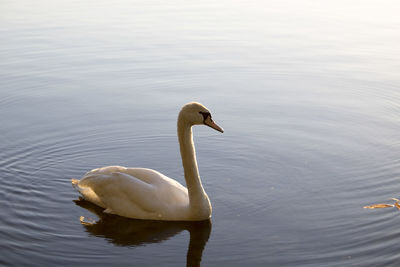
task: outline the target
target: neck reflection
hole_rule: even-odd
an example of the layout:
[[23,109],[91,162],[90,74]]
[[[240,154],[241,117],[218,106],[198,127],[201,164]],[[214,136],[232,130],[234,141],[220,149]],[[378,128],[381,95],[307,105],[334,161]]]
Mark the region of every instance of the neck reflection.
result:
[[190,239],[187,254],[187,266],[199,266],[202,258],[202,254],[210,235],[212,227],[210,220],[195,222],[181,222],[159,221],[131,219],[103,213],[103,209],[83,199],[73,201],[79,206],[86,209],[97,216],[99,220],[89,222],[81,217],[81,222],[85,229],[90,235],[104,238],[108,241],[118,246],[129,246],[134,247],[154,243],[159,243],[171,238],[186,229],[190,234]]

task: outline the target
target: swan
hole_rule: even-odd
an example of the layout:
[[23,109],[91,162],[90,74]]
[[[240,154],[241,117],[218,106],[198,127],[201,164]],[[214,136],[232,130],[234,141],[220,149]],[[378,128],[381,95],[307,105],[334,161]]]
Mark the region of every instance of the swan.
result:
[[86,173],[81,180],[72,179],[72,185],[82,196],[86,200],[104,208],[104,212],[130,218],[152,220],[179,221],[198,221],[210,219],[212,212],[212,207],[200,180],[192,134],[192,125],[206,125],[222,133],[223,129],[213,121],[210,111],[200,103],[192,102],[184,105],[179,113],[177,123],[177,133],[187,189],[176,181],[154,170],[145,168],[129,168],[118,166],[111,166],[94,169]]

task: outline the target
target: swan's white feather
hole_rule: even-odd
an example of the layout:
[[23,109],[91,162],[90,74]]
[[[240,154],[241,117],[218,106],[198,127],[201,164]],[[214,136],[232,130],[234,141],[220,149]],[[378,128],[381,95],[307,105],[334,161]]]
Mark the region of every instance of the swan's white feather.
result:
[[112,213],[127,217],[142,219],[167,220],[185,220],[189,215],[189,201],[187,189],[179,183],[154,170],[142,168],[127,168],[119,166],[110,166],[92,170],[87,173],[79,182],[76,187],[85,199],[93,203],[106,209],[106,213]]

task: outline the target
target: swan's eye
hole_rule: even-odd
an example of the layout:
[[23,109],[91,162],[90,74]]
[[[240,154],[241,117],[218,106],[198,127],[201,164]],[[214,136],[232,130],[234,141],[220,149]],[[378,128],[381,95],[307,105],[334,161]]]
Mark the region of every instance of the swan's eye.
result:
[[208,112],[200,112],[202,111],[198,112],[203,116],[204,122],[209,116],[211,120],[211,114]]

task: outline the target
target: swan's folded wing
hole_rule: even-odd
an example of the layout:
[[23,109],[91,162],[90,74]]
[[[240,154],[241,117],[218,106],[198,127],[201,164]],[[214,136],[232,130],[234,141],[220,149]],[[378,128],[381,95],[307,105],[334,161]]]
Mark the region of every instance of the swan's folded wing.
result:
[[[127,217],[148,219],[171,218],[175,218],[178,214],[182,214],[182,210],[186,209],[189,204],[187,193],[187,189],[175,181],[154,171],[150,173],[142,169],[143,173],[137,173],[133,176],[127,173],[117,172],[110,173],[90,172],[78,183],[81,188],[90,188],[95,194],[101,202],[108,213],[112,213]],[[153,176],[157,174],[158,178],[156,183],[147,183],[142,174]],[[140,178],[136,177],[137,174]]]
[[111,210],[115,213],[120,215],[127,216],[131,213],[140,214],[144,212],[149,213],[153,212],[159,207],[155,207],[153,202],[155,190],[152,185],[146,183],[127,174],[116,172],[115,173],[95,175],[91,175],[84,177],[79,184],[80,187],[88,187],[95,192],[98,197],[104,204],[105,208]]

